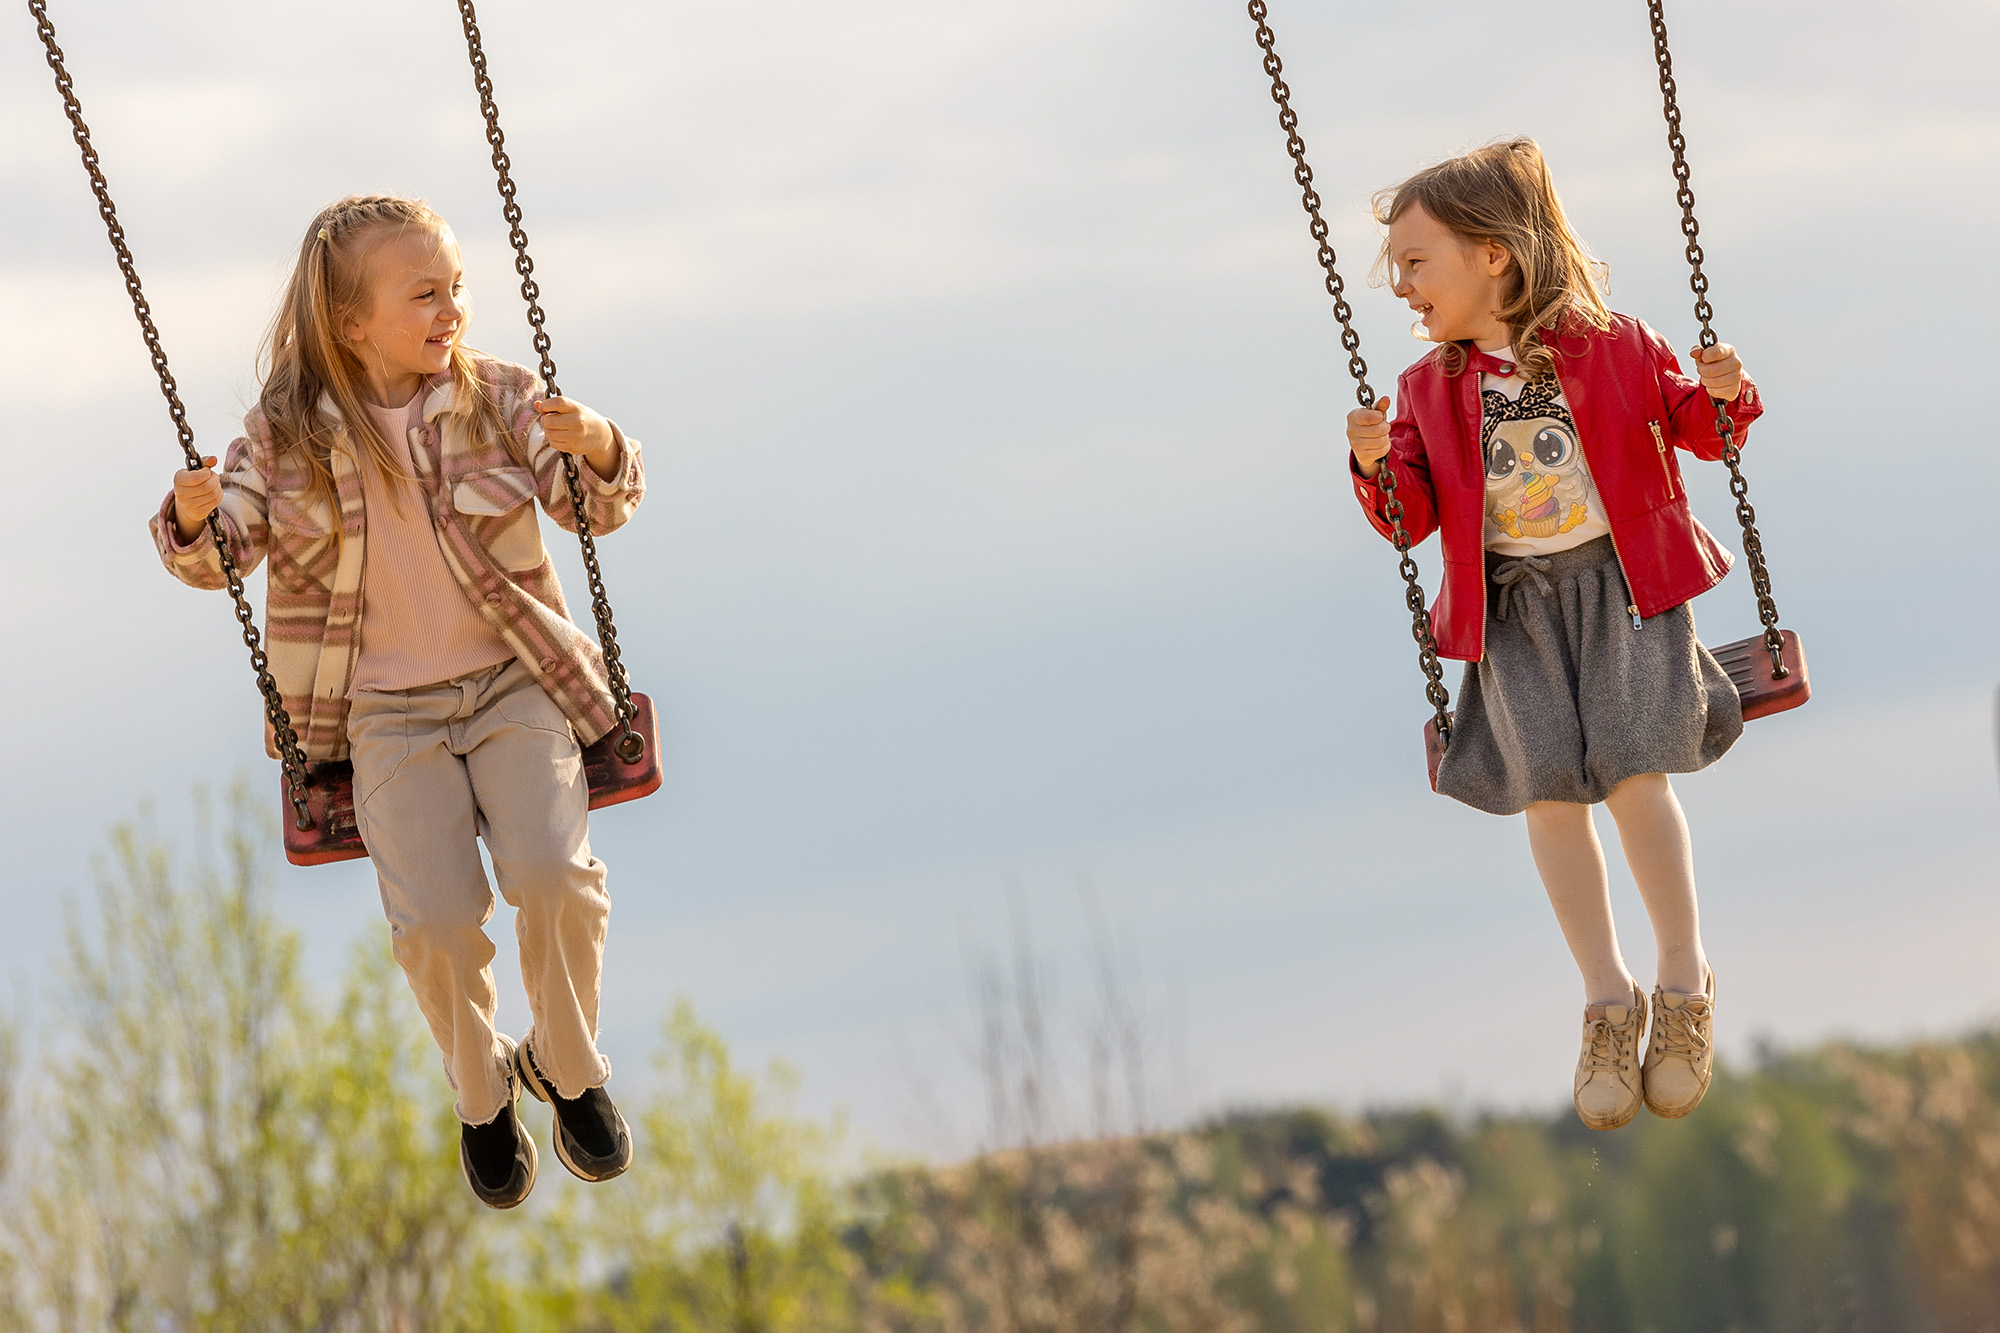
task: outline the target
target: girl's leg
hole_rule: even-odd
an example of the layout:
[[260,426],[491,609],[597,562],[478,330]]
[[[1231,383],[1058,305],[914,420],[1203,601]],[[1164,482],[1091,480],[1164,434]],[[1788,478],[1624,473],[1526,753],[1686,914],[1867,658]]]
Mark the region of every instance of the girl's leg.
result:
[[1684,814],[1666,775],[1656,773],[1635,776],[1621,783],[1605,800],[1617,825],[1624,854],[1650,917],[1658,948],[1657,983],[1663,991],[1697,995],[1707,992],[1708,964],[1701,944],[1690,838]]
[[1611,913],[1606,865],[1587,805],[1563,802],[1537,802],[1526,808],[1526,819],[1532,853],[1566,941],[1583,977],[1587,1004],[1630,1003],[1635,982],[1621,955]]
[[456,1114],[469,1126],[491,1123],[509,1102],[511,1081],[505,1049],[494,1031],[496,997],[490,963],[494,949],[483,928],[495,905],[476,844],[476,807],[464,762],[451,750],[450,731],[464,701],[459,688],[440,686],[392,694],[358,693],[350,715],[349,734],[354,759],[357,819],[375,866],[394,953],[443,1054],[447,1074],[457,1094]]
[[561,1097],[575,1098],[605,1082],[611,1069],[596,1047],[602,961],[609,916],[605,866],[590,853],[587,821],[588,791],[578,746],[565,717],[524,666],[514,662],[485,688],[465,737],[466,762],[480,811],[479,828],[491,855],[501,894],[514,906],[522,976],[532,1016],[530,1046],[535,1062]]

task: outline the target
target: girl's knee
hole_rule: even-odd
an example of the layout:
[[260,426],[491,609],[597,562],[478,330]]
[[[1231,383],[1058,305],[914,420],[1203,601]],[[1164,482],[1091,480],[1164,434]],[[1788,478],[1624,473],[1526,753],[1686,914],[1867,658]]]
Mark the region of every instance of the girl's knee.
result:
[[429,903],[396,912],[390,916],[392,951],[399,962],[407,966],[418,958],[438,953],[478,955],[483,952],[490,955],[491,947],[484,928],[491,915],[490,898],[485,904],[446,902]]
[[551,854],[510,858],[505,866],[496,865],[505,897],[518,908],[560,906],[566,910],[578,903],[591,907],[606,904],[604,864],[592,856],[569,856]]

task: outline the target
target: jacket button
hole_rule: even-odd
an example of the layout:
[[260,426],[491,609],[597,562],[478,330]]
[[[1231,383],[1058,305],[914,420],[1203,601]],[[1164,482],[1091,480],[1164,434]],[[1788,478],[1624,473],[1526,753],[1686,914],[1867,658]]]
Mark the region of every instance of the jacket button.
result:
[[446,529],[448,525],[448,519],[443,515],[438,515],[435,520],[435,526],[438,530],[442,531]]
[[498,606],[502,601],[502,597],[500,593],[496,592],[489,592],[484,599],[488,605]]
[[541,659],[539,665],[541,670],[545,673],[553,671],[557,665],[556,659],[550,657]]

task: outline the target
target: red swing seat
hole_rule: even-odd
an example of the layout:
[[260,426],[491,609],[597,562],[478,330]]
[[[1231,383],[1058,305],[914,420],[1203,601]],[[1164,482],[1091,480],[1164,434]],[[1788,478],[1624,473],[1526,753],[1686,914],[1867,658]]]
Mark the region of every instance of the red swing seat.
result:
[[1741,698],[1743,718],[1747,721],[1799,707],[1810,698],[1810,683],[1802,645],[1794,631],[1780,629],[1781,657],[1787,673],[1781,677],[1774,673],[1761,635],[1719,646],[1710,651],[1729,675]]
[[[313,827],[301,832],[290,817],[284,820],[284,847],[288,862],[305,867],[367,857],[355,817],[351,762],[343,760],[308,765],[306,799]],[[617,727],[582,752],[591,810],[638,799],[658,790],[663,780],[655,713],[648,695],[634,692],[630,697],[636,710],[630,726],[644,741],[643,752],[628,764],[614,750],[623,733]],[[285,802],[289,808],[289,788],[285,788]]]

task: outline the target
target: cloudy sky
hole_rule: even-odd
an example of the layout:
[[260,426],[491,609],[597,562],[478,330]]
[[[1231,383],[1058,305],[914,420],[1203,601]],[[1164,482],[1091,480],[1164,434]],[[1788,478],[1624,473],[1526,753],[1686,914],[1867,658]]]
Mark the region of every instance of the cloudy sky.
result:
[[[594,822],[616,901],[603,1026],[612,1057],[635,1076],[666,1006],[684,994],[747,1056],[791,1059],[813,1109],[844,1105],[877,1144],[940,1153],[976,1139],[981,1109],[964,1051],[969,966],[1006,949],[1012,901],[1028,920],[1072,1034],[1090,1006],[1086,885],[1149,1012],[1167,1115],[1291,1099],[1560,1105],[1580,995],[1519,827],[1431,796],[1417,736],[1424,709],[1390,550],[1362,523],[1344,483],[1339,421],[1353,399],[1245,13],[1222,0],[755,0],[546,6],[487,0],[481,12],[565,387],[647,443],[649,501],[603,552],[629,662],[661,708],[670,776],[662,794]],[[1676,0],[1671,13],[1719,332],[1741,347],[1771,406],[1748,457],[1781,609],[1808,642],[1817,694],[1809,709],[1755,724],[1726,763],[1678,783],[1693,824],[1725,1043],[1950,1032],[2000,1013],[2000,792],[1994,758],[1997,456],[1991,408],[2000,107],[1986,58],[2000,40],[1991,4]],[[193,782],[273,785],[248,669],[224,600],[179,587],[159,567],[144,529],[178,454],[29,22],[0,35],[0,359],[12,372],[8,493],[15,574],[1,675],[0,837],[10,912],[0,964],[29,993],[49,982],[65,893],[84,891],[106,827],[149,799],[175,824]],[[352,190],[423,194],[457,225],[479,309],[475,342],[519,359],[527,346],[453,6],[387,0],[293,7],[51,5],[199,438],[218,453],[255,395],[254,352],[297,237],[321,203]],[[1641,0],[1391,5],[1273,0],[1273,19],[1378,386],[1420,353],[1399,303],[1369,287],[1368,193],[1463,147],[1514,132],[1542,140],[1579,230],[1611,266],[1613,301],[1688,346],[1695,335]],[[358,932],[385,930],[366,863],[278,874],[278,901],[329,980]],[[1696,607],[1712,642],[1750,633],[1755,608],[1740,572]],[[1735,545],[1721,469],[1702,470],[1696,509]],[[1652,950],[1635,894],[1621,880],[1616,908],[1642,978]]]

